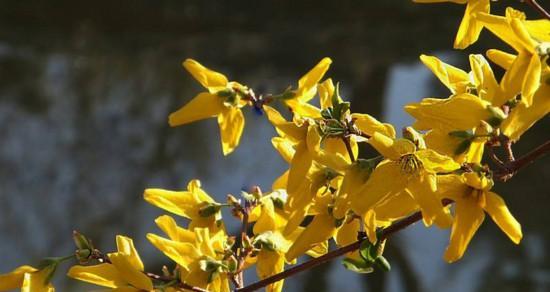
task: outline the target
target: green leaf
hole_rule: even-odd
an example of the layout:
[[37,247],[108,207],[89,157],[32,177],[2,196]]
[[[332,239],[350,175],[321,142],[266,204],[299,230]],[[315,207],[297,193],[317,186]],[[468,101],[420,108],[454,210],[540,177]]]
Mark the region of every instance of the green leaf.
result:
[[343,266],[347,269],[354,272],[362,274],[371,273],[374,271],[372,265],[364,261],[352,259],[350,258],[345,258],[342,262]]

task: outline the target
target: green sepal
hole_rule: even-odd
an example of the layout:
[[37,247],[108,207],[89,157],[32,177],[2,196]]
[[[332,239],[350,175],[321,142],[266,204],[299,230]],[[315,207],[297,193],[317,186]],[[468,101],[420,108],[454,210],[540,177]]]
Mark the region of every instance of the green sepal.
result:
[[471,139],[467,139],[459,143],[459,144],[455,150],[454,154],[456,155],[460,155],[466,152],[469,148],[472,142],[472,140]]

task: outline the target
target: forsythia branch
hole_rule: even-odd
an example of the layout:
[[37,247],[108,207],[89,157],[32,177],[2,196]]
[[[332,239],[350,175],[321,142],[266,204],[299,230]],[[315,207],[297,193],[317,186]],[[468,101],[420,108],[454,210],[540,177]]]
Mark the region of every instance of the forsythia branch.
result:
[[[256,282],[245,287],[244,288],[236,289],[236,292],[248,292],[255,291],[283,279],[293,276],[293,275],[320,265],[333,259],[354,251],[358,249],[365,238],[364,238],[346,246],[339,248],[319,257],[295,266],[275,275]],[[416,212],[408,217],[384,229],[381,234],[379,239],[382,240],[422,219],[422,215],[421,212]],[[447,200],[443,202],[446,206],[452,202]]]
[[550,139],[533,150],[519,158],[504,164],[503,170],[496,173],[496,177],[500,180],[505,181],[509,179],[514,175],[522,168],[528,165],[537,159],[541,157],[550,152]]
[[536,0],[524,0],[524,2],[531,6],[536,10],[544,17],[548,19],[550,19],[550,13],[543,8]]

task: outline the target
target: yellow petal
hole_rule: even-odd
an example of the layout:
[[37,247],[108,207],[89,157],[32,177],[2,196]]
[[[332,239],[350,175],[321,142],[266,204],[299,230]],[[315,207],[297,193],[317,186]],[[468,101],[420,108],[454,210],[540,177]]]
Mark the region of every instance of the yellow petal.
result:
[[414,152],[416,147],[413,143],[409,141],[404,139],[396,140],[377,132],[375,132],[372,137],[367,142],[372,146],[381,154],[385,157],[392,160],[398,160],[402,155],[412,153]]
[[196,248],[190,243],[182,242],[178,242],[165,239],[154,234],[147,234],[147,238],[156,248],[160,250],[168,257],[173,260],[181,266],[185,268],[191,263],[201,256],[200,255]]
[[469,74],[460,69],[445,63],[433,56],[421,55],[420,59],[453,94],[458,93],[464,93],[468,84],[470,81]]
[[288,180],[287,190],[290,195],[294,194],[298,190],[304,179],[307,175],[310,168],[312,164],[312,157],[307,148],[306,143],[302,142],[295,147],[296,151],[290,165]]
[[515,55],[504,52],[500,50],[495,49],[491,49],[486,52],[488,58],[499,66],[506,70],[510,68],[516,57]]
[[330,78],[319,84],[318,89],[319,90],[320,104],[322,109],[325,109],[333,106],[332,103],[332,97],[334,93],[335,89],[334,85],[331,79]]
[[290,163],[295,152],[293,145],[290,141],[281,137],[273,137],[271,140],[272,144],[282,157],[287,163]]
[[[135,268],[135,257],[129,256],[128,254],[120,252],[108,254],[110,260],[112,264],[117,270],[120,276],[128,283],[137,288],[143,289],[149,291],[153,289],[153,285],[151,279],[142,272],[144,270]],[[118,239],[117,242],[118,245]]]
[[430,149],[424,149],[418,150],[415,154],[422,163],[424,169],[428,171],[433,173],[437,173],[441,172],[445,173],[454,171],[460,168],[460,164],[456,163],[454,160],[447,156],[442,155]]
[[525,21],[525,25],[527,29],[529,34],[532,38],[541,42],[550,42],[550,21],[546,19],[542,19],[540,20],[535,20]]
[[433,129],[424,135],[424,139],[428,149],[432,149],[443,155],[455,158],[454,159],[457,163],[461,163],[465,161],[466,157],[463,153],[458,155],[455,154],[460,144],[463,140],[457,137],[449,135],[448,131],[437,129]]
[[530,59],[527,71],[524,77],[521,91],[522,93],[521,101],[528,107],[532,106],[533,101],[533,97],[535,93],[538,89],[541,83],[541,74],[542,66],[540,58],[537,54],[533,54]]
[[312,221],[300,235],[289,249],[285,256],[287,261],[291,261],[304,253],[312,248],[316,245],[331,238],[335,233],[336,229],[335,226],[335,222],[333,217],[327,214],[319,214],[314,217]]
[[520,52],[512,64],[509,70],[506,71],[502,79],[501,84],[502,90],[504,94],[504,100],[508,100],[514,97],[521,92],[523,84],[529,65],[531,57],[528,53],[524,52]]
[[310,100],[314,96],[315,92],[312,92],[312,89],[315,88],[326,72],[330,66],[332,62],[331,58],[325,57],[318,64],[302,77],[300,79],[298,83],[297,98],[301,101],[306,102]]
[[403,191],[380,204],[375,207],[374,211],[376,215],[376,220],[387,221],[395,221],[405,217],[419,210],[419,207],[416,201],[410,196],[408,192]]
[[227,78],[222,74],[211,70],[205,67],[196,61],[192,59],[186,59],[182,64],[187,71],[202,85],[206,88],[215,87],[225,87],[228,82]]
[[405,111],[414,117],[416,121],[413,126],[416,130],[427,130],[437,128],[444,130],[469,130],[479,125],[480,121],[490,119],[491,113],[486,109],[491,104],[476,96],[464,93],[452,96],[446,99],[441,99],[425,98],[420,103],[410,104],[405,107]]
[[509,22],[505,17],[493,15],[485,13],[478,13],[475,18],[481,23],[491,32],[514,48],[518,52],[523,51],[525,48],[522,42],[515,33],[511,27]]
[[469,243],[477,230],[483,221],[485,216],[483,211],[479,206],[474,198],[466,198],[461,200],[457,200],[455,204],[455,217],[452,228],[451,233],[449,246],[447,248],[444,255],[444,259],[448,262],[454,262],[462,257]]
[[423,217],[423,221],[426,226],[431,226],[431,224],[435,222],[438,227],[443,228],[449,228],[452,222],[450,215],[442,205],[441,201],[436,194],[437,186],[437,182],[436,175],[432,175],[426,174],[415,177],[410,180],[407,189],[410,195],[413,197],[420,207]]
[[486,212],[490,215],[493,220],[500,228],[515,244],[519,244],[522,238],[522,233],[521,226],[517,220],[513,216],[508,209],[504,201],[500,196],[495,193],[491,192],[485,192],[486,199],[486,203],[484,208]]
[[297,99],[290,99],[284,101],[285,105],[289,107],[293,113],[295,118],[296,117],[306,117],[313,118],[318,119],[316,118],[321,118],[320,109],[306,102],[301,101]]
[[134,246],[132,239],[128,237],[117,235],[116,237],[117,249],[119,253],[122,253],[127,256],[127,259],[133,268],[142,271],[145,269],[137,251]]
[[[281,272],[284,270],[284,266],[285,260],[284,256],[277,252],[265,250],[261,250],[258,254],[257,259],[257,264],[256,268],[257,274],[260,279],[263,279]],[[268,292],[278,292],[282,291],[283,284],[283,280],[267,285],[266,290]]]
[[89,266],[81,266],[77,265],[70,268],[67,275],[72,278],[97,285],[112,288],[121,287],[127,285],[126,281],[118,271],[114,265],[105,263],[97,265]]
[[[345,161],[344,165],[351,163],[351,160],[344,142],[343,143],[342,139],[332,138],[329,137],[324,140],[324,147],[325,151],[331,154],[336,154],[340,157]],[[350,145],[352,150],[352,154],[355,160],[358,156],[358,151],[359,151],[357,142],[352,138],[350,141]],[[338,170],[338,167],[332,167]]]
[[382,202],[392,195],[394,195],[402,191],[406,185],[406,178],[401,171],[399,164],[395,162],[386,160],[382,162],[375,168],[367,182],[362,188],[351,194],[351,206],[353,211],[357,214],[365,214],[370,209],[374,208],[377,204]]
[[335,241],[338,246],[344,246],[352,243],[356,241],[357,241],[358,232],[360,229],[360,222],[357,220],[352,220],[351,222],[343,224],[338,230],[335,237]]
[[275,216],[275,212],[273,202],[271,199],[263,200],[261,207],[260,205],[261,210],[261,214],[257,221],[254,225],[253,230],[254,234],[260,234],[267,231],[273,231],[277,229],[277,224]]
[[467,184],[466,186],[464,178],[461,175],[452,174],[448,175],[437,175],[437,193],[440,199],[450,199],[456,201],[461,199],[461,198],[470,194],[471,190]]
[[289,171],[287,170],[273,182],[272,186],[272,190],[282,189],[286,189],[286,187],[288,183],[288,177]]
[[475,83],[477,87],[479,97],[491,103],[495,106],[499,106],[503,104],[495,104],[494,102],[497,97],[502,94],[500,92],[500,87],[488,62],[482,55],[478,54],[471,54],[469,58]]
[[29,273],[25,273],[23,281],[21,288],[21,292],[54,292],[55,290],[51,283],[45,283],[47,277],[52,271],[49,269],[45,269],[35,272]]
[[227,155],[234,151],[234,150],[239,144],[242,133],[244,128],[245,122],[244,116],[242,112],[239,108],[233,107],[225,107],[218,116],[218,122],[220,129],[221,140],[223,153],[225,155]]
[[282,115],[276,110],[271,107],[263,105],[265,106],[263,108],[269,121],[270,121],[275,128],[277,132],[281,137],[289,139],[295,143],[305,140],[306,134],[308,129],[304,127],[302,128],[297,126],[295,123],[286,121]]
[[5,291],[21,287],[25,273],[34,272],[38,270],[30,266],[21,266],[15,269],[8,273],[0,275],[0,291]]
[[490,4],[489,0],[474,0],[472,1],[468,1],[464,16],[459,27],[456,38],[454,44],[454,48],[460,49],[464,49],[470,45],[477,41],[478,38],[483,27],[483,24],[478,22],[475,17],[476,14],[482,12],[489,13]]
[[550,86],[544,84],[535,94],[533,98],[533,104],[529,107],[523,103],[518,104],[504,121],[501,126],[502,132],[513,141],[517,141],[521,136],[524,133],[533,125],[538,121],[550,113]]
[[180,227],[176,223],[173,217],[167,215],[163,215],[154,220],[155,222],[160,229],[172,240],[182,242],[195,242],[195,237],[194,232]]
[[214,117],[218,115],[224,108],[223,99],[213,94],[206,92],[204,92],[199,94],[195,97],[189,102],[181,108],[174,112],[170,114],[169,119],[169,123],[172,127],[181,125],[208,118]]
[[359,130],[363,133],[369,136],[373,136],[374,132],[378,132],[386,136],[394,139],[396,135],[395,130],[392,125],[386,123],[382,123],[373,117],[367,114],[355,113],[351,115],[352,119]]
[[179,192],[160,189],[146,189],[144,193],[144,199],[151,204],[165,210],[184,217],[192,219],[193,218],[199,217],[198,210],[200,202],[197,202],[196,197],[192,193],[187,191]]

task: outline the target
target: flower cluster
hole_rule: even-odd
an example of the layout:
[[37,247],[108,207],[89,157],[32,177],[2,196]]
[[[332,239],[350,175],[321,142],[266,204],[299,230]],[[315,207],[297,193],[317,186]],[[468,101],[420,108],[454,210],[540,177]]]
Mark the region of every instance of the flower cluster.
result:
[[[190,59],[183,62],[183,66],[206,89],[168,117],[170,125],[177,126],[212,117],[217,117],[223,154],[228,155],[237,148],[246,122],[242,110],[247,107],[262,111],[278,133],[271,141],[275,149],[288,164],[288,169],[272,182],[271,191],[263,193],[258,186],[238,197],[229,194],[225,202],[218,202],[206,193],[199,180],[191,180],[184,192],[152,188],[144,190],[144,200],[170,213],[157,218],[155,222],[164,235],[148,234],[147,239],[171,261],[159,275],[147,272],[130,238],[117,236],[117,252],[103,254],[83,235],[75,233],[78,264],[69,269],[68,277],[120,291],[230,291],[231,283],[238,291],[244,288],[243,271],[255,266],[259,279],[265,279],[281,273],[305,254],[315,258],[328,254],[330,241],[347,250],[344,265],[355,272],[368,273],[378,269],[388,271],[390,266],[382,254],[391,226],[419,217],[424,224],[450,230],[449,243],[443,257],[448,263],[460,260],[487,213],[513,243],[518,244],[522,238],[521,226],[510,212],[503,198],[491,190],[495,180],[506,181],[518,170],[510,147],[533,125],[550,112],[550,68],[547,63],[550,52],[550,20],[527,20],[522,12],[509,7],[504,16],[489,14],[489,0],[450,1],[468,5],[453,46],[464,49],[476,41],[482,29],[486,29],[513,48],[513,52],[487,50],[486,57],[505,71],[501,79],[496,77],[489,62],[482,54],[469,55],[470,70],[463,71],[433,56],[422,55],[420,59],[449,90],[449,97],[427,98],[404,107],[415,120],[414,124],[403,129],[399,135],[394,127],[367,114],[353,112],[350,102],[341,96],[338,86],[330,78],[324,79],[332,61],[325,57],[299,80],[296,87],[290,87],[281,93],[258,95],[251,89]],[[37,268],[24,266],[0,277],[0,291],[21,286],[24,291],[53,291],[49,279],[61,259],[56,258]],[[239,235],[229,235],[221,215],[224,207],[243,225]],[[284,276],[265,283],[266,291],[282,291]],[[379,155],[364,158],[359,152],[360,143],[370,145]],[[504,147],[509,155],[503,161],[492,152],[495,147]],[[189,219],[188,226],[179,226],[172,214]],[[277,108],[289,109],[290,113],[286,118]],[[438,0],[416,0],[416,2],[442,2]],[[318,97],[318,107],[310,101]],[[495,160],[490,166],[487,158]]]

